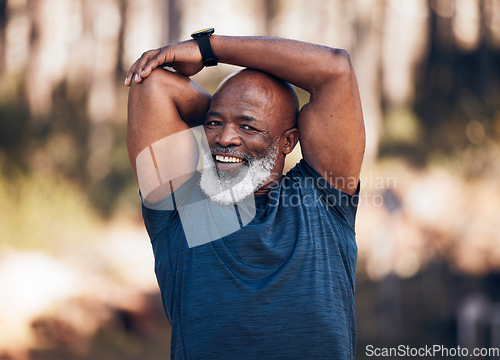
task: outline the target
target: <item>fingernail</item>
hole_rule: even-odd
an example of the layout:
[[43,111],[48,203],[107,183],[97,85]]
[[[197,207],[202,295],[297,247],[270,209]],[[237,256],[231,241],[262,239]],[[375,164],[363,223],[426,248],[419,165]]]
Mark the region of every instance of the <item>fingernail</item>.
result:
[[126,86],[128,82],[128,77],[126,77],[124,83]]
[[142,77],[145,73],[145,70],[143,70],[140,74]]
[[135,74],[135,80],[138,81],[139,79],[139,74]]

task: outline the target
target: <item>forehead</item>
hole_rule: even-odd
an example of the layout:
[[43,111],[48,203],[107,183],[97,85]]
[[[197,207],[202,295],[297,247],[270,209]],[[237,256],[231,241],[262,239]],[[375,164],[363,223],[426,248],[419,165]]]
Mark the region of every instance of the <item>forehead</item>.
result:
[[213,97],[214,102],[218,103],[223,102],[231,102],[236,101],[246,103],[244,104],[259,106],[265,105],[273,101],[273,95],[269,88],[263,84],[248,78],[248,76],[240,80],[240,77],[231,78],[219,88]]
[[223,115],[232,116],[245,115],[249,115],[257,119],[264,120],[269,120],[275,116],[276,99],[276,95],[272,88],[263,81],[257,77],[253,77],[249,75],[241,76],[236,75],[224,83],[213,96],[210,107],[210,111],[214,111]]

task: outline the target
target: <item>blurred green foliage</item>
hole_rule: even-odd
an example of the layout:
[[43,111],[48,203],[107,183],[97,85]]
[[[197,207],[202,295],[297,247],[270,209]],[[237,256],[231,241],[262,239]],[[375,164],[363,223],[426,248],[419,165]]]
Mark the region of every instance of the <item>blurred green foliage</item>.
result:
[[[53,95],[53,106],[50,114],[42,118],[36,118],[30,115],[22,83],[11,85],[0,101],[0,214],[1,244],[23,249],[53,248],[61,241],[84,243],[101,223],[115,213],[117,206],[138,216],[137,191],[125,191],[136,187],[135,179],[130,169],[126,147],[126,130],[123,118],[96,125],[90,124],[86,109],[87,94],[70,89],[64,82],[58,86]],[[109,156],[110,160],[109,170],[102,178],[96,178],[88,168],[89,148],[89,137],[92,126],[97,131],[107,131],[113,135]]]
[[48,173],[28,173],[10,168],[6,174],[6,157],[3,153],[0,157],[0,200],[0,213],[1,245],[27,250],[32,249],[55,250],[65,245],[78,243],[83,244],[90,241],[97,226],[100,222],[84,193],[76,186],[63,177]]

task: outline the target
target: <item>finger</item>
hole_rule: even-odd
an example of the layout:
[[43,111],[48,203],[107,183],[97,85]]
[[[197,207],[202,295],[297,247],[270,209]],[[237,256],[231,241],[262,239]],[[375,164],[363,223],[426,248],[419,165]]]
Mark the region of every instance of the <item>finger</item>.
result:
[[133,80],[137,83],[141,82],[142,80],[139,75],[142,71],[143,68],[152,57],[156,54],[158,50],[149,50],[151,51],[144,52],[138,60],[135,68],[133,76]]
[[[151,50],[144,53],[142,55],[139,59],[135,70],[135,74],[140,76],[141,73],[148,62],[157,55],[160,51],[161,50],[157,49],[155,50]],[[134,79],[137,79],[137,76],[135,76]]]
[[125,83],[126,86],[130,86],[132,82],[133,81],[137,83],[141,82],[141,80],[138,74],[138,68],[142,58],[142,55],[130,68],[126,76]]
[[135,72],[135,70],[137,66],[138,60],[137,60],[129,69],[126,75],[125,81],[124,82],[125,86],[130,86],[131,84],[132,79]]
[[153,70],[158,67],[162,67],[170,64],[172,62],[168,60],[168,56],[169,52],[164,47],[163,49],[153,56],[145,65],[139,73],[142,78],[145,78],[150,75]]
[[145,64],[161,50],[157,49],[156,50],[152,50],[144,52],[138,60],[132,65],[127,73],[124,83],[126,86],[130,86],[131,82],[134,81],[139,84],[142,80],[139,75],[143,68]]

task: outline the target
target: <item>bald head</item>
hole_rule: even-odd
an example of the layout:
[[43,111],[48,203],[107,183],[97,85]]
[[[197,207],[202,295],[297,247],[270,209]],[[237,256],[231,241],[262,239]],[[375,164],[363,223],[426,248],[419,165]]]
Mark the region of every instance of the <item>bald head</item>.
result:
[[242,100],[250,103],[255,102],[266,105],[266,120],[272,128],[281,133],[289,129],[296,127],[297,116],[299,111],[299,102],[295,90],[291,84],[268,74],[254,69],[243,69],[226,77],[219,85],[214,94],[214,98],[221,96],[239,94]]

